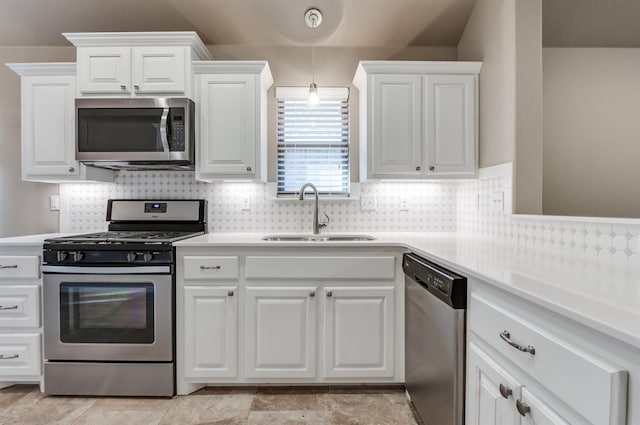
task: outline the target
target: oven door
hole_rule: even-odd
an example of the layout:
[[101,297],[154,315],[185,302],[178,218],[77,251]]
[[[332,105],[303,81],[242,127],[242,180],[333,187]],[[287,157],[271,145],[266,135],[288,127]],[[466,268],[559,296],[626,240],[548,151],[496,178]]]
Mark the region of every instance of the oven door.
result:
[[173,361],[173,287],[171,274],[116,274],[112,275],[92,274],[45,274],[43,283],[44,297],[44,358],[51,361],[77,360],[88,361]]

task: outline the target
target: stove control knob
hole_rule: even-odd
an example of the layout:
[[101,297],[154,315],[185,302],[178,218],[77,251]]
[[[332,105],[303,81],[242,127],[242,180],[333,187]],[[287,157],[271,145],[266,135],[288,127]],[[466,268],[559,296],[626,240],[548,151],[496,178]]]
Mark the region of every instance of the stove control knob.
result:
[[143,259],[145,262],[150,262],[152,260],[153,256],[153,254],[148,252],[143,254]]
[[83,252],[78,251],[72,253],[73,258],[73,262],[80,262],[84,257],[85,256]]
[[134,252],[130,252],[128,253],[127,254],[127,261],[129,262],[134,262],[137,256]]
[[58,251],[56,254],[56,258],[58,262],[62,262],[66,260],[68,258],[69,254],[66,252],[62,251]]

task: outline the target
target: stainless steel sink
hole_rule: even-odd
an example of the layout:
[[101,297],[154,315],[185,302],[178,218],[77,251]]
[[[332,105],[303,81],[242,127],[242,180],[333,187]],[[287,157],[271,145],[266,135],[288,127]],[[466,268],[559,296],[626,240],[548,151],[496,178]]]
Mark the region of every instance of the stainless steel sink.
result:
[[263,241],[309,241],[313,242],[324,241],[332,241],[336,242],[341,241],[347,242],[354,241],[369,241],[376,240],[375,237],[367,235],[270,235],[262,238]]

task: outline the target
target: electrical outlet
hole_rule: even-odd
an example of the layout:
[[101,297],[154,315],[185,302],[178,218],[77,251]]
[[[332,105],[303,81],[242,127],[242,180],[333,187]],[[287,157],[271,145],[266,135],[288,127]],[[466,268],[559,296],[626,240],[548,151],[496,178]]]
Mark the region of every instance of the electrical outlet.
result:
[[376,209],[376,196],[374,195],[362,195],[360,199],[361,206],[361,210],[364,211],[375,211]]
[[251,198],[248,196],[241,198],[241,210],[244,211],[250,211],[251,209]]
[[500,191],[498,192],[492,192],[491,195],[491,210],[497,212],[503,212],[504,210],[504,192]]
[[399,210],[402,211],[409,211],[408,202],[407,198],[400,198],[399,201]]
[[53,211],[59,211],[60,209],[60,196],[58,195],[50,195],[50,210]]

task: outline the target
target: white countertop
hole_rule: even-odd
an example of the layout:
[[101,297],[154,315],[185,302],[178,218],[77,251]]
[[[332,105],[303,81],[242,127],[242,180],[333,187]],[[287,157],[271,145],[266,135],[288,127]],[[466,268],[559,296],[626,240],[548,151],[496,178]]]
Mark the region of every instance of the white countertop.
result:
[[175,243],[181,247],[204,247],[218,246],[241,247],[254,246],[258,247],[347,246],[396,247],[405,249],[426,257],[469,277],[476,278],[508,291],[590,327],[640,348],[640,274],[638,265],[622,261],[614,263],[601,261],[565,251],[526,247],[475,236],[453,233],[366,233],[376,237],[376,241],[334,242],[269,242],[260,240],[266,234],[258,233],[211,233]]
[[[605,262],[560,250],[534,248],[456,233],[367,233],[377,238],[373,241],[337,242],[274,242],[262,241],[263,233],[210,233],[181,241],[174,244],[179,247],[382,247],[398,248],[416,253],[450,268],[467,277],[476,278],[508,291],[574,320],[623,341],[640,349],[640,266],[629,261]],[[0,247],[41,245],[44,239],[70,235],[54,233],[0,239]]]

